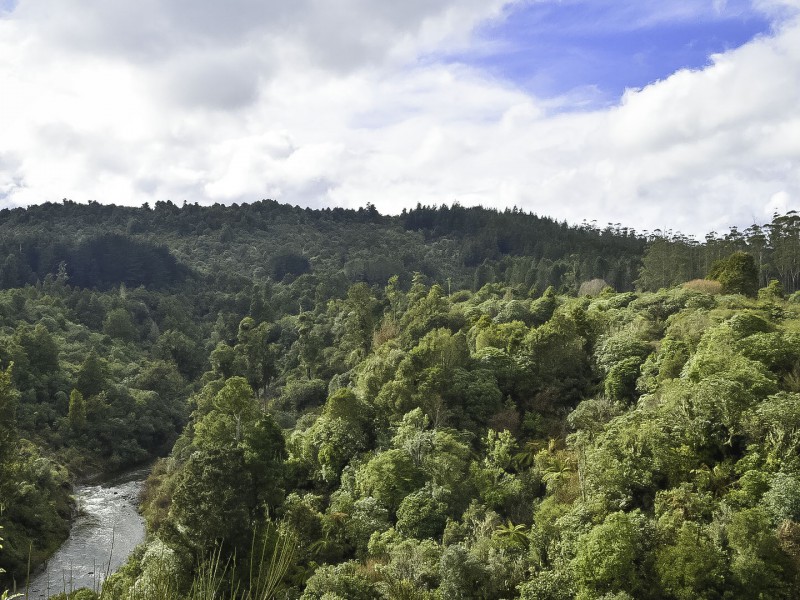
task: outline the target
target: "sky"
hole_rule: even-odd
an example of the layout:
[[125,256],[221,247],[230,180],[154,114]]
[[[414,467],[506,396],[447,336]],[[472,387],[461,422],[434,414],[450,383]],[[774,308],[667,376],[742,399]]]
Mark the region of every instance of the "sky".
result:
[[160,200],[206,204],[251,202],[266,198],[310,207],[375,205],[382,213],[397,213],[418,203],[513,207],[571,222],[620,223],[640,231],[671,230],[695,235],[768,221],[773,213],[800,208],[800,0],[337,0],[227,0],[0,0],[0,209],[66,199],[138,206]]

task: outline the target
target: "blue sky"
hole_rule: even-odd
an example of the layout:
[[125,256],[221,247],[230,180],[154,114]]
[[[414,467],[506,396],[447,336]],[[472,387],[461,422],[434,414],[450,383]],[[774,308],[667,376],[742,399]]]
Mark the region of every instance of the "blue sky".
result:
[[478,29],[478,43],[471,50],[446,57],[450,60],[467,64],[509,81],[540,97],[570,96],[581,107],[616,102],[626,88],[639,88],[667,77],[682,68],[696,69],[707,66],[711,55],[733,49],[772,29],[770,21],[747,2],[716,3],[709,1],[687,0],[681,3],[643,1],[627,5],[616,0],[541,0],[524,2],[509,9],[503,19],[491,21]]
[[381,212],[395,213],[418,204],[462,203],[500,208],[512,206],[571,222],[622,223],[638,230],[671,229],[696,234],[769,220],[774,210],[800,209],[800,0],[291,0],[0,0],[0,208],[67,199],[139,205],[160,200],[237,203],[269,198],[310,207],[376,205]]

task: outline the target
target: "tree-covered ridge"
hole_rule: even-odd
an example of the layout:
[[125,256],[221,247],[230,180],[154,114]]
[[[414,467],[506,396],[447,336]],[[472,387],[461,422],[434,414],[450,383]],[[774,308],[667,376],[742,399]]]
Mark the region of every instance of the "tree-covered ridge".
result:
[[[396,273],[408,284],[412,272],[419,271],[444,285],[449,281],[452,289],[479,288],[487,282],[503,282],[542,292],[550,285],[576,290],[582,282],[601,277],[618,289],[632,289],[645,242],[629,230],[596,231],[513,210],[501,212],[479,208],[449,207],[420,207],[397,216],[382,216],[371,206],[360,210],[332,209],[311,210],[265,201],[242,205],[205,207],[159,201],[155,205],[136,208],[91,203],[84,205],[65,200],[59,204],[49,203],[24,209],[0,210],[0,287],[15,287],[43,280],[49,272],[55,277],[62,261],[74,285],[102,289],[111,283],[175,288],[187,268],[203,278],[205,288],[236,290],[255,278],[282,281],[287,274],[295,278],[305,273],[332,286],[340,295],[355,281],[381,286]],[[97,248],[108,235],[124,236],[114,251]],[[140,263],[158,265],[158,271],[140,273]],[[93,261],[113,268],[104,271],[91,266]],[[113,253],[126,255],[124,263],[114,259]],[[167,247],[178,264],[161,252]]]
[[753,225],[742,231],[735,227],[723,236],[712,232],[701,241],[673,232],[638,232],[612,223],[602,229],[587,223],[575,227],[514,209],[500,212],[476,207],[418,207],[395,216],[380,215],[372,205],[356,210],[338,208],[314,210],[265,201],[242,205],[205,207],[161,201],[138,208],[91,203],[84,205],[66,200],[27,208],[0,210],[0,288],[14,288],[66,273],[73,285],[104,290],[119,284],[173,289],[199,277],[202,289],[237,291],[257,281],[281,281],[306,275],[306,287],[325,287],[305,302],[341,296],[351,284],[361,281],[380,286],[397,273],[407,287],[411,273],[419,271],[449,289],[478,289],[487,283],[504,283],[526,291],[535,288],[540,295],[549,285],[572,294],[589,280],[602,279],[619,292],[635,288],[653,290],[708,276],[715,262],[741,250],[754,257],[760,288],[774,277],[791,293],[800,287],[800,217],[792,212],[775,216],[770,223]]
[[[739,295],[713,295],[683,288],[644,294],[605,292],[595,297],[567,298],[549,291],[537,300],[516,296],[513,289],[495,285],[450,295],[419,277],[405,293],[394,280],[381,291],[354,285],[345,298],[275,322],[244,318],[235,342],[215,348],[189,424],[170,457],[155,469],[145,507],[151,540],[109,585],[115,597],[127,598],[135,583],[186,575],[216,541],[242,560],[252,546],[250,531],[270,523],[299,542],[284,584],[283,597],[322,598],[794,598],[800,588],[799,418],[800,305],[766,292],[758,302]],[[155,560],[156,549],[170,557],[167,562]]]
[[[800,378],[798,307],[790,259],[800,234],[791,213],[762,228],[769,236],[709,237],[703,245],[610,227],[573,227],[514,211],[421,207],[391,218],[372,209],[315,211],[266,202],[230,207],[157,203],[152,209],[66,203],[0,212],[0,270],[8,290],[0,290],[0,519],[5,542],[0,561],[6,582],[24,575],[29,551],[34,565],[63,540],[70,519],[69,482],[77,474],[106,472],[165,454],[147,488],[148,543],[107,588],[106,598],[201,598],[193,588],[212,564],[236,556],[240,567],[223,575],[242,591],[249,586],[247,571],[268,564],[252,548],[297,547],[297,553],[282,552],[284,597],[598,598],[608,594],[638,598],[753,597],[793,597],[797,590],[797,432],[792,429]],[[644,289],[687,284],[655,293],[630,293],[635,278]],[[690,547],[706,553],[697,567]]]
[[763,225],[755,224],[741,231],[733,226],[727,234],[709,233],[702,242],[683,235],[657,231],[649,236],[648,249],[644,257],[637,285],[640,289],[654,290],[705,277],[714,270],[715,264],[736,252],[742,252],[752,257],[757,276],[754,287],[764,287],[772,279],[778,280],[786,291],[793,292],[800,290],[800,215],[794,210],[783,215],[775,214],[771,222]]

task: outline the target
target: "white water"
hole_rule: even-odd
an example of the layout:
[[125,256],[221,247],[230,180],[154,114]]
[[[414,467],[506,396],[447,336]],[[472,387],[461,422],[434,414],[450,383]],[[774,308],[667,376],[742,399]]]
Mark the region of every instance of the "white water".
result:
[[149,471],[149,467],[129,472],[101,484],[77,486],[75,490],[76,500],[80,514],[73,523],[69,537],[40,571],[34,573],[30,581],[28,599],[39,600],[63,592],[68,592],[84,587],[99,590],[103,580],[123,564],[131,552],[144,538],[144,521],[137,511],[138,499],[142,484]]

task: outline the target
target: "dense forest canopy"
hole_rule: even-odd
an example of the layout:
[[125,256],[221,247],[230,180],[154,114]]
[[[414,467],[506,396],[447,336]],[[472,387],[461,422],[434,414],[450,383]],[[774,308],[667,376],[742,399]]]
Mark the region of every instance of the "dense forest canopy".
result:
[[[0,286],[7,288],[37,283],[64,263],[73,285],[105,290],[112,282],[158,289],[181,281],[184,266],[197,274],[218,278],[225,274],[230,280],[210,282],[216,288],[221,285],[234,289],[245,286],[249,280],[268,278],[280,283],[287,274],[294,277],[307,273],[348,284],[361,281],[380,286],[396,273],[408,284],[415,270],[458,289],[480,287],[486,282],[502,281],[543,291],[549,286],[574,286],[594,278],[603,278],[619,289],[632,289],[646,241],[630,231],[596,231],[513,210],[503,212],[458,206],[422,207],[394,216],[382,216],[371,206],[358,210],[334,209],[312,210],[266,201],[243,205],[206,207],[158,201],[154,207],[131,208],[93,203],[86,205],[68,201],[0,212]],[[152,263],[155,270],[142,273],[139,265]],[[112,235],[126,238],[115,238],[114,251],[105,243]],[[167,246],[177,262],[162,253]]]
[[158,202],[151,209],[65,203],[0,211],[0,533],[0,566],[9,585],[54,550],[66,534],[72,509],[68,486],[73,477],[125,468],[161,455],[145,488],[148,539],[104,586],[103,598],[126,599],[205,598],[201,590],[231,589],[230,598],[468,598],[581,599],[796,598],[800,589],[800,277],[800,220],[791,212],[766,225],[694,242],[682,236],[564,224],[514,210],[423,206],[396,216],[381,216],[374,208],[306,210],[266,201],[249,205],[205,207]]

